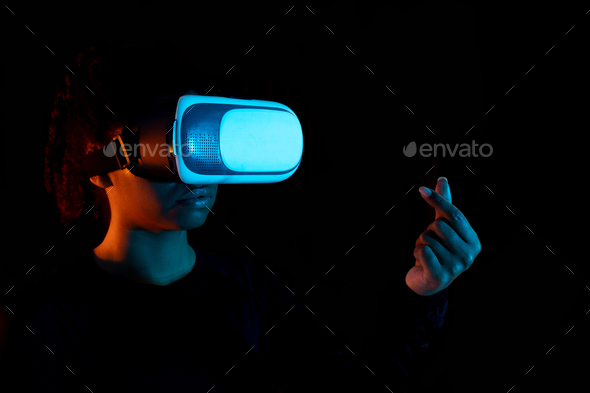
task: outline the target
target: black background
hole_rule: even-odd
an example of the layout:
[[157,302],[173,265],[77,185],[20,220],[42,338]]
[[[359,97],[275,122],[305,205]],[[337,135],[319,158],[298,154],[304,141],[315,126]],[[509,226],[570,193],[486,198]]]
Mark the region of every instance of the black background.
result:
[[[4,150],[3,214],[4,238],[1,292],[7,306],[35,277],[81,247],[87,239],[82,229],[61,227],[56,207],[42,186],[43,151],[55,84],[67,75],[67,54],[91,38],[109,36],[141,41],[164,37],[181,51],[212,86],[244,90],[254,98],[286,103],[299,116],[304,132],[304,158],[297,172],[284,182],[262,185],[220,185],[216,204],[205,225],[189,232],[190,241],[203,249],[269,260],[291,273],[306,296],[319,321],[346,336],[349,348],[357,348],[372,331],[376,295],[390,285],[403,285],[405,274],[414,264],[414,241],[434,219],[434,210],[418,195],[419,186],[434,188],[438,176],[448,177],[454,204],[464,213],[481,240],[482,250],[472,266],[455,281],[448,296],[450,306],[441,340],[408,391],[488,392],[528,392],[540,388],[565,391],[586,382],[590,294],[585,246],[586,145],[588,94],[587,60],[588,10],[579,6],[530,2],[475,5],[465,2],[404,2],[387,5],[374,1],[318,2],[308,6],[282,2],[219,4],[127,1],[115,3],[10,3],[3,11],[3,117]],[[401,149],[410,143],[488,143],[494,148],[491,157],[405,157]]]

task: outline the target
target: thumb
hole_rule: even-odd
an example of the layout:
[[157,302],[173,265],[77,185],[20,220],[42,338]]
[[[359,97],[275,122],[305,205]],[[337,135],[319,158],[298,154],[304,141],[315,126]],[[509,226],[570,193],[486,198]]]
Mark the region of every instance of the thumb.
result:
[[[452,200],[451,195],[450,188],[448,184],[448,181],[446,177],[439,177],[437,180],[437,184],[435,190],[435,191],[448,201],[448,202],[452,204]],[[436,210],[435,219],[437,219],[443,216],[437,211]]]

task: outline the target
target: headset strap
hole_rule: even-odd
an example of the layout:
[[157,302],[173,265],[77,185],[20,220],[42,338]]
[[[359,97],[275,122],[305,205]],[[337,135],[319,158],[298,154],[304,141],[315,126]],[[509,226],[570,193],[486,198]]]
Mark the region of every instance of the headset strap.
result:
[[83,168],[87,173],[89,177],[110,172],[116,170],[126,168],[136,161],[136,158],[132,156],[132,151],[126,151],[124,145],[127,144],[133,146],[132,141],[134,139],[127,127],[123,127],[123,133],[115,137],[109,144],[102,148],[88,154],[83,161]]

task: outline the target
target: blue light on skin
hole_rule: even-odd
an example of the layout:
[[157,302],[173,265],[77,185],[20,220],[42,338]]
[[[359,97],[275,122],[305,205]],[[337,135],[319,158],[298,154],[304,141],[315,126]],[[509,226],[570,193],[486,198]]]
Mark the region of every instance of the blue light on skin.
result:
[[[175,202],[191,194],[185,183],[156,181],[139,177],[126,170],[117,170],[103,175],[95,176],[89,179],[93,184],[106,190],[111,213],[111,219],[107,233],[102,243],[93,250],[92,254],[97,265],[106,272],[116,277],[137,282],[163,286],[167,285],[184,277],[194,268],[197,254],[187,241],[187,231],[202,226],[215,202],[219,184],[209,184],[212,194],[205,208],[192,208],[181,206]],[[152,103],[165,102],[166,95],[153,98]],[[190,90],[183,94],[197,94]]]

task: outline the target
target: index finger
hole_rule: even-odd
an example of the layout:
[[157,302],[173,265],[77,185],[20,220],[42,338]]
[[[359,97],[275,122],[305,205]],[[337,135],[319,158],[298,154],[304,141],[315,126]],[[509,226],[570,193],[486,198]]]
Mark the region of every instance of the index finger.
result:
[[429,196],[422,195],[422,191],[420,192],[426,202],[434,208],[436,212],[447,219],[449,224],[462,239],[464,241],[469,244],[473,244],[475,241],[474,234],[475,234],[468,221],[461,211],[435,191],[423,186],[418,190],[426,189],[431,191]]

